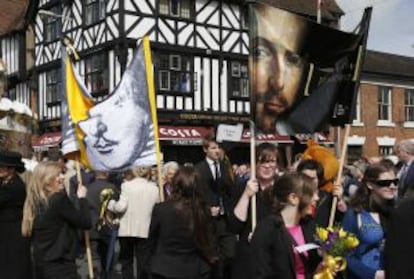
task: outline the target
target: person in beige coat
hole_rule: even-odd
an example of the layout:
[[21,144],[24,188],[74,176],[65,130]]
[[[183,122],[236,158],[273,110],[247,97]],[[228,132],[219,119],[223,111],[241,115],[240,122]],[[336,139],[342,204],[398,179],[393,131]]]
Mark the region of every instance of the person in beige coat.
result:
[[112,200],[108,205],[108,210],[121,214],[118,234],[120,246],[120,253],[119,258],[122,268],[122,275],[124,279],[134,278],[133,266],[134,256],[136,257],[137,271],[137,278],[147,278],[146,266],[149,258],[147,247],[148,243],[147,239],[151,220],[151,216],[154,205],[159,202],[159,193],[158,188],[154,182],[150,181],[151,167],[139,167],[126,171],[125,176],[125,180],[122,184],[120,197],[118,201]]

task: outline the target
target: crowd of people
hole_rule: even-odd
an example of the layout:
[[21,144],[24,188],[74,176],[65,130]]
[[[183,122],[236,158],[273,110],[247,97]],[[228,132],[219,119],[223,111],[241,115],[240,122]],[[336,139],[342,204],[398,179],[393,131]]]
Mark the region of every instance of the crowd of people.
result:
[[[7,151],[0,152],[0,268],[3,278],[20,279],[37,278],[78,278],[75,260],[90,248],[94,278],[112,278],[114,264],[119,261],[123,278],[188,279],[275,278],[310,279],[321,267],[322,255],[318,249],[298,249],[306,244],[315,243],[316,226],[328,227],[332,204],[336,205],[335,223],[357,236],[360,245],[347,256],[347,269],[336,274],[336,278],[365,279],[404,279],[414,277],[414,268],[407,257],[414,247],[412,220],[414,201],[411,196],[414,191],[414,141],[404,140],[397,143],[394,150],[399,160],[378,157],[358,161],[344,169],[342,183],[327,175],[338,162],[326,160],[328,155],[309,157],[304,156],[289,169],[281,169],[278,148],[269,142],[256,146],[256,161],[253,173],[249,164],[231,165],[213,136],[203,138],[204,160],[195,165],[166,162],[162,168],[163,184],[161,189],[151,167],[136,167],[122,173],[111,174],[106,172],[82,170],[79,175],[61,162],[47,161],[39,163],[29,175],[21,176],[25,169],[19,153]],[[252,206],[255,206],[256,227],[252,225]],[[115,255],[114,248],[118,241],[120,248],[119,255]],[[160,202],[160,196],[165,197],[165,201]],[[253,195],[256,202],[252,204]]]

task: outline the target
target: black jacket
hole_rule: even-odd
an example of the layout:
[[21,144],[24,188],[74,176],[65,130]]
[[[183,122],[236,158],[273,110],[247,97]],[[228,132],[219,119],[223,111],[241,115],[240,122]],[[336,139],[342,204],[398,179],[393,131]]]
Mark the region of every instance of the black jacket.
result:
[[[256,227],[251,243],[251,259],[252,279],[296,279],[296,269],[293,251],[293,244],[288,232],[285,228],[283,224],[273,213],[262,220]],[[321,259],[317,254],[316,250],[309,250],[308,255],[307,262],[304,262],[306,273],[306,278],[310,279],[317,266]],[[306,243],[314,242],[315,228],[314,222],[309,217],[301,221],[301,225]]]
[[[228,223],[230,231],[235,234],[239,234],[239,238],[236,247],[236,251],[235,256],[233,260],[232,267],[232,272],[231,276],[235,279],[251,279],[251,272],[249,262],[250,249],[250,245],[249,236],[252,230],[251,209],[251,204],[249,204],[247,220],[244,222],[240,221],[235,215],[233,210],[230,214],[228,219]],[[271,206],[264,200],[264,191],[259,191],[256,196],[256,217],[258,222],[259,222],[271,213]],[[237,195],[240,199],[245,186],[244,187],[240,187],[241,193]]]
[[79,251],[79,241],[77,229],[89,229],[91,226],[91,221],[88,202],[85,198],[79,199],[80,210],[77,210],[64,191],[53,194],[49,199],[47,206],[43,206],[36,214],[33,226],[32,239],[34,258],[37,263],[46,263],[61,260],[74,261],[78,255]]
[[30,278],[31,273],[30,254],[30,240],[22,237],[21,230],[23,207],[26,195],[26,187],[21,178],[17,175],[16,175],[6,183],[2,183],[0,187],[0,264],[1,278],[6,278],[23,279]]
[[192,233],[183,218],[175,207],[173,201],[168,201],[155,205],[153,210],[150,228],[149,237],[152,254],[151,265],[151,269],[152,273],[171,278],[195,278],[202,274],[209,272],[210,268],[209,264],[203,258],[194,240]]
[[385,244],[384,260],[386,277],[388,279],[412,279],[414,276],[414,265],[411,256],[414,250],[414,198],[408,198],[402,201],[392,214],[390,220],[387,234]]

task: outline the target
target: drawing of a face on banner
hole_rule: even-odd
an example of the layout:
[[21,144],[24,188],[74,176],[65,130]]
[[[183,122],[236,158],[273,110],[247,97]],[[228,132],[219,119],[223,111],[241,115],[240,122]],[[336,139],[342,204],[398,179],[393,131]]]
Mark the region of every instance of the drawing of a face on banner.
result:
[[255,103],[255,112],[256,126],[263,132],[270,133],[275,131],[277,122],[286,116],[295,103],[302,89],[307,76],[308,64],[303,52],[304,39],[307,28],[306,22],[302,21],[291,13],[278,9],[262,5],[257,5],[255,10],[257,27],[256,37],[253,38],[253,50],[250,56],[250,73],[253,73],[252,80],[253,96]]
[[152,120],[149,107],[145,69],[142,59],[134,59],[123,76],[120,84],[108,98],[92,107],[89,111],[89,118],[79,123],[79,126],[86,135],[84,140],[89,161],[94,170],[115,170],[120,171],[135,166],[144,166],[153,165],[155,161],[154,134]]

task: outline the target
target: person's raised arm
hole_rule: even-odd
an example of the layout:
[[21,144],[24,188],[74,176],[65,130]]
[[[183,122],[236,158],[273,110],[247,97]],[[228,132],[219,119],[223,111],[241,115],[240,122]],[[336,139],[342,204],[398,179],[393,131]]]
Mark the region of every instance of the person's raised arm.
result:
[[250,179],[247,183],[244,191],[234,209],[234,214],[237,218],[238,219],[243,222],[247,221],[248,215],[249,214],[248,210],[250,202],[250,198],[258,192],[259,186],[259,185],[256,179]]
[[79,228],[84,229],[89,229],[92,225],[91,219],[91,215],[89,209],[89,205],[86,196],[87,190],[85,186],[79,183],[77,191],[77,197],[79,198],[79,202],[80,208],[78,209],[75,207],[66,194],[59,194],[59,199],[55,201],[58,213],[61,216],[68,222],[72,225]]

